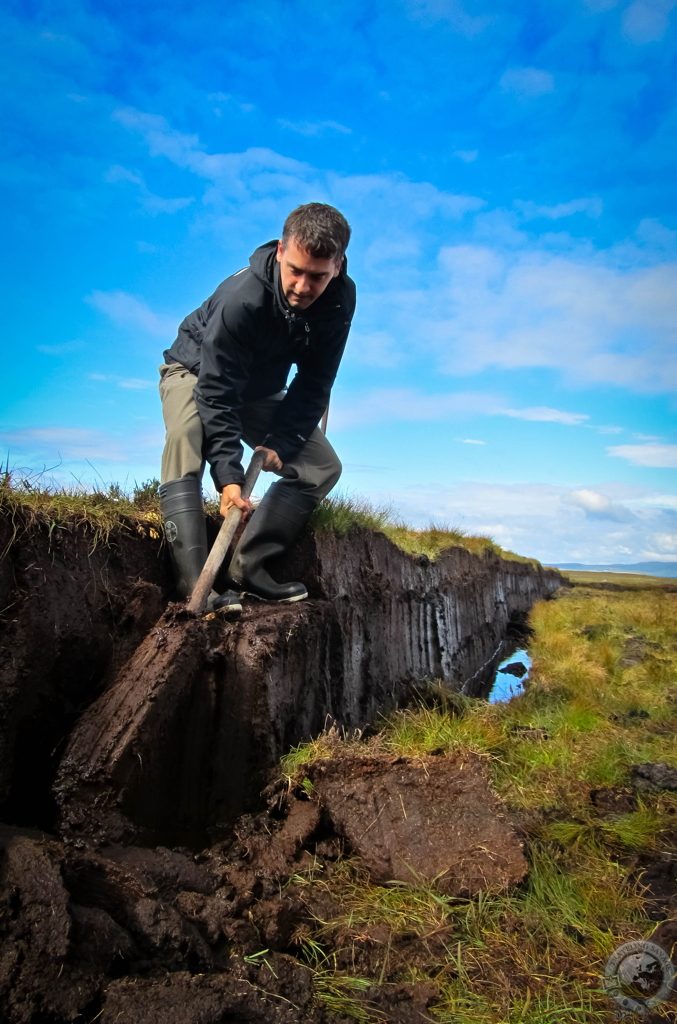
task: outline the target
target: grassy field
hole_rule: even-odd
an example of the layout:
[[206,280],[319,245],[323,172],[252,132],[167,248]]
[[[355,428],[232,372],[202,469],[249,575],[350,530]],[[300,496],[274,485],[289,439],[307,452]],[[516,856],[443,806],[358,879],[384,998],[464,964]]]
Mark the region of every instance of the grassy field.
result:
[[567,579],[574,584],[588,586],[609,585],[630,588],[644,589],[654,587],[677,587],[677,578],[651,576],[633,573],[608,572],[577,570],[558,570]]
[[[472,901],[443,898],[433,886],[373,886],[349,857],[326,875],[320,867],[302,881],[321,903],[323,894],[341,911],[333,917],[322,913],[304,939],[318,974],[320,989],[340,1001],[342,1017],[365,1022],[383,1020],[373,1003],[380,986],[426,984],[436,995],[428,1019],[437,1024],[560,1024],[617,1020],[615,1005],[602,987],[605,961],[621,943],[650,936],[654,930],[642,871],[676,852],[677,794],[664,790],[638,790],[633,785],[633,765],[659,762],[677,768],[677,596],[658,585],[611,592],[575,587],[536,607],[532,616],[532,676],[526,693],[501,706],[455,697],[437,706],[422,706],[396,713],[370,745],[398,754],[424,757],[432,751],[474,751],[488,760],[495,790],[503,798],[526,841],[530,870],[526,882],[509,892],[489,892]],[[312,745],[293,751],[282,766],[292,783],[303,784],[305,764],[316,758],[338,757],[350,745],[322,737]],[[383,945],[382,959],[365,969],[363,941],[376,931]],[[652,1019],[675,1020],[674,1006],[661,1005]],[[408,949],[406,962],[396,953],[403,945]]]

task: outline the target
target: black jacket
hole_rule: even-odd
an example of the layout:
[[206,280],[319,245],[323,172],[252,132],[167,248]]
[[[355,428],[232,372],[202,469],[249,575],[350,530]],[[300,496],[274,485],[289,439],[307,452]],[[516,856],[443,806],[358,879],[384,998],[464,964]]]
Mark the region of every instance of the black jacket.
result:
[[286,385],[292,363],[298,369],[277,412],[264,444],[276,452],[284,463],[301,448],[324,412],[345,346],[355,306],[355,285],[343,269],[316,301],[300,315],[290,310],[282,298],[279,282],[279,266],[275,258],[277,242],[272,241],[254,250],[249,267],[224,280],[209,299],[182,321],[174,344],[164,354],[166,362],[177,361],[198,376],[195,398],[204,429],[204,453],[217,489],[243,481],[240,407],[245,403],[281,392]]

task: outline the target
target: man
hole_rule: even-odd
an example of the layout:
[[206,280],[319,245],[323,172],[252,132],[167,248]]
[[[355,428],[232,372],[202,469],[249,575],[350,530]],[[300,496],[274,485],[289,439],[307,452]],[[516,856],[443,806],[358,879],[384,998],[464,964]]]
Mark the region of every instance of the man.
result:
[[[342,213],[327,204],[311,203],[294,209],[285,222],[281,239],[261,246],[251,255],[249,267],[222,281],[212,296],[181,323],[176,340],[164,354],[160,390],[167,435],[162,459],[161,506],[180,595],[190,595],[207,555],[206,525],[203,512],[201,479],[206,459],[219,494],[222,516],[235,506],[249,519],[230,563],[229,575],[236,592],[212,597],[210,606],[238,609],[241,592],[266,600],[292,602],[308,597],[303,582],[277,583],[266,569],[270,560],[287,549],[298,536],[316,505],[336,483],[342,470],[337,455],[317,425],[328,403],[331,388],[343,353],[355,307],[355,285],[346,272],[345,253],[351,230]],[[241,497],[243,442],[265,453],[263,468],[282,477],[271,486],[253,514],[251,502]],[[287,379],[293,363],[298,370],[287,390]]]

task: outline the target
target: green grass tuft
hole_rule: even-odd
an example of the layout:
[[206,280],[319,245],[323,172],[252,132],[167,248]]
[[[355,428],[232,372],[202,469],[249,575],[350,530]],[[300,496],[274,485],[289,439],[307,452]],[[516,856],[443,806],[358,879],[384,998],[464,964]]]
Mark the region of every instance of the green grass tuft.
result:
[[383,533],[400,549],[413,556],[423,556],[433,561],[444,551],[453,548],[460,548],[480,556],[491,554],[511,560],[540,565],[536,560],[527,558],[502,549],[488,536],[481,535],[473,536],[460,529],[433,523],[426,529],[417,530],[408,526],[394,515],[392,509],[374,506],[365,499],[345,496],[333,496],[324,500],[315,511],[311,522],[315,529],[335,532],[343,536],[353,529],[362,528]]
[[35,527],[46,528],[51,536],[54,531],[84,531],[91,540],[93,548],[107,544],[113,532],[120,530],[158,537],[161,533],[158,493],[159,481],[154,479],[133,486],[131,493],[125,493],[118,484],[107,485],[101,489],[89,490],[76,484],[70,488],[48,486],[40,475],[16,475],[6,470],[0,478],[0,511],[12,524],[11,544],[16,537]]
[[321,502],[314,512],[310,523],[315,529],[329,531],[344,535],[354,528],[362,528],[379,532],[383,532],[392,520],[392,509],[374,507],[367,501],[356,497],[340,496],[332,496]]
[[[0,470],[0,510],[10,517],[15,524],[42,524],[51,529],[86,528],[94,538],[95,544],[106,543],[114,529],[147,528],[161,523],[157,479],[135,484],[128,493],[116,482],[91,491],[77,483],[71,488],[51,486],[41,474],[23,475]],[[340,496],[325,499],[313,513],[311,524],[314,529],[344,535],[353,529],[360,528],[385,534],[397,547],[409,554],[435,559],[445,550],[458,546],[480,556],[489,554],[537,565],[535,561],[503,550],[488,537],[466,535],[462,530],[433,525],[425,530],[414,530],[395,517],[391,509],[379,508],[360,498]],[[214,517],[219,515],[218,499],[210,499],[205,504],[206,513]]]

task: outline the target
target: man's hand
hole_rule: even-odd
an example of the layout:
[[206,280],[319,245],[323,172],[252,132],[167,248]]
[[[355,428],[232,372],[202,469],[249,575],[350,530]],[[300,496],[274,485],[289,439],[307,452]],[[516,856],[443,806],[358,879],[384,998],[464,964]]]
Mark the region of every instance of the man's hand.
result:
[[283,469],[283,464],[278,455],[274,450],[261,446],[256,446],[255,451],[260,451],[266,453],[262,465],[262,470],[281,474]]
[[[237,484],[228,484],[222,490],[220,504],[220,515],[225,518],[230,509],[235,507],[241,510],[244,519],[248,518],[255,508],[249,499],[243,499],[241,495],[241,486]],[[262,470],[282,474],[283,464],[276,452],[263,446],[257,446],[255,451],[260,451],[265,453],[261,468]]]
[[253,510],[253,505],[251,500],[241,498],[241,486],[238,484],[229,484],[224,487],[221,493],[220,508],[220,515],[225,518],[229,511],[234,507],[240,509],[245,520]]

